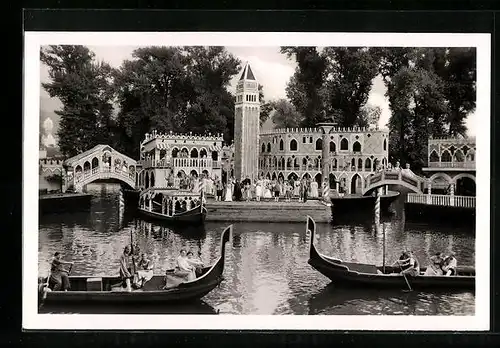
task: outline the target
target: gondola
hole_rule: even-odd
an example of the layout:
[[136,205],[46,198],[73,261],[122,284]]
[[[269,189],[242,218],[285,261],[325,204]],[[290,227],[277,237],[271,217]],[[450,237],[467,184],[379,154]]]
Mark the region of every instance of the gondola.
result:
[[475,290],[475,267],[457,267],[457,275],[449,276],[424,276],[426,268],[421,266],[419,276],[412,276],[400,274],[400,268],[388,266],[376,266],[371,264],[351,263],[347,262],[331,257],[319,253],[314,244],[315,240],[316,224],[312,218],[307,216],[306,231],[309,237],[310,251],[308,264],[335,283],[344,286],[358,287],[389,288],[405,290],[427,290],[431,289],[450,290]]
[[169,223],[175,223],[198,224],[203,224],[206,218],[207,210],[204,205],[198,205],[191,209],[184,212],[177,213],[173,215],[168,215],[157,212],[152,211],[142,208],[138,208],[138,210],[142,216],[149,220],[166,222]]
[[[154,221],[159,221],[174,224],[185,224],[196,225],[203,224],[207,214],[207,210],[204,203],[203,191],[199,194],[188,191],[170,189],[152,188],[141,192],[140,196],[138,210],[141,215],[147,219]],[[154,200],[158,195],[162,196],[161,203]]]
[[233,226],[231,225],[224,230],[221,235],[220,256],[212,266],[203,268],[200,276],[193,280],[179,283],[179,278],[175,276],[175,269],[167,270],[165,275],[156,275],[141,288],[127,293],[123,287],[123,283],[119,277],[74,276],[70,276],[71,290],[65,291],[52,291],[48,289],[47,278],[39,278],[39,298],[40,304],[60,303],[108,304],[114,303],[127,304],[177,304],[189,302],[200,299],[217,287],[223,280],[223,273],[225,261],[225,246],[232,238],[232,232]]

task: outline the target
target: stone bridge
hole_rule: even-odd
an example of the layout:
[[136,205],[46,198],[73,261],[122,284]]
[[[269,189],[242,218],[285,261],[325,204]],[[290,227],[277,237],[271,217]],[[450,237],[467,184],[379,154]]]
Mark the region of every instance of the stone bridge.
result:
[[423,193],[424,187],[426,183],[426,179],[418,176],[409,170],[405,169],[401,170],[387,170],[375,173],[367,178],[362,193],[365,197],[366,196],[370,195],[376,188],[385,186],[386,185],[399,185],[408,188],[414,192],[419,194]]
[[72,186],[77,192],[81,192],[84,186],[98,180],[118,180],[127,185],[131,188],[135,188],[136,184],[137,162],[131,158],[120,153],[107,145],[97,145],[91,149],[71,158],[67,159],[64,164],[66,171],[66,175],[65,182],[67,187]]

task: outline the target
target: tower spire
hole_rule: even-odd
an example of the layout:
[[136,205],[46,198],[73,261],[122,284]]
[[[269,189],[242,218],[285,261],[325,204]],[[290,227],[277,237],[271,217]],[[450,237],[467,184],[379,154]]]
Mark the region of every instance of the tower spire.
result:
[[247,61],[244,67],[243,71],[239,80],[249,80],[256,81],[256,79],[250,66],[249,62]]

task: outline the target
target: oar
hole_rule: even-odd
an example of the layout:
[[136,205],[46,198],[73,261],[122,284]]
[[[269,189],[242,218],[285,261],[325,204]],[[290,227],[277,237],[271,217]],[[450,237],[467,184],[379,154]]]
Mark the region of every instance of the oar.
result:
[[412,291],[412,289],[407,278],[405,273],[404,273],[401,265],[398,261],[398,265],[399,265],[405,280],[407,285],[408,285],[409,291]]

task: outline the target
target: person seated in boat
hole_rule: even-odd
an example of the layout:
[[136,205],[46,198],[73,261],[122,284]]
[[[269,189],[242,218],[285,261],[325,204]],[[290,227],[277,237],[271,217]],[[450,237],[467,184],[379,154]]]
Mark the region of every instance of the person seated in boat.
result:
[[66,291],[70,289],[70,283],[68,273],[63,267],[65,265],[73,265],[73,262],[68,262],[61,260],[61,256],[60,252],[56,252],[53,259],[51,263],[51,272],[49,280],[49,284],[53,284],[52,289],[54,291]]
[[130,258],[131,254],[131,247],[127,245],[124,249],[124,250],[120,258],[120,266],[119,273],[124,285],[125,285],[127,291],[132,291],[131,284],[132,273],[131,268],[131,262]]
[[189,264],[195,267],[195,273],[196,277],[199,277],[201,274],[203,267],[203,263],[200,258],[195,258],[193,252],[189,251],[187,254],[187,260]]
[[145,283],[152,279],[153,275],[153,269],[154,267],[152,262],[147,256],[145,253],[142,253],[137,265],[137,276],[134,283],[139,288],[143,287]]
[[181,249],[180,254],[177,259],[177,265],[175,274],[180,277],[186,278],[187,281],[190,281],[196,278],[195,271],[196,267],[191,265],[188,261],[185,249]]
[[451,252],[449,256],[445,258],[442,268],[443,272],[444,275],[448,276],[452,275],[456,275],[457,260],[455,257],[455,253]]
[[408,251],[404,251],[398,260],[395,261],[392,266],[395,267],[396,265],[399,266],[400,270],[400,274],[404,274],[414,276],[420,275],[419,274],[420,269],[418,261],[412,252]]
[[431,264],[427,267],[425,272],[424,275],[427,276],[439,276],[443,275],[442,264],[443,266],[443,258],[442,253],[438,252],[430,258],[431,262]]

